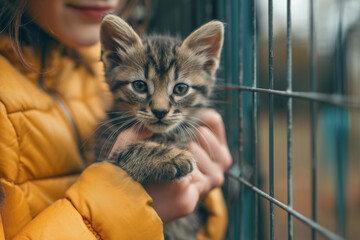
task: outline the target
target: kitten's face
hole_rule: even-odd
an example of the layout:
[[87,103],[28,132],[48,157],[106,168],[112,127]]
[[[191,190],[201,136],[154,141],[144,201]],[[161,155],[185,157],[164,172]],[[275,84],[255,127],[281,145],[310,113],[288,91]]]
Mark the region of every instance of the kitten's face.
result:
[[153,37],[141,41],[137,34],[121,19],[112,15],[108,15],[103,20],[101,33],[102,47],[103,53],[102,58],[105,64],[106,78],[114,95],[115,105],[124,115],[128,115],[134,118],[144,126],[150,130],[157,133],[170,131],[183,123],[193,124],[195,115],[201,108],[206,106],[215,81],[215,72],[217,68],[223,39],[223,27],[221,22],[212,22],[205,25],[193,33],[182,43],[175,39],[167,37]]

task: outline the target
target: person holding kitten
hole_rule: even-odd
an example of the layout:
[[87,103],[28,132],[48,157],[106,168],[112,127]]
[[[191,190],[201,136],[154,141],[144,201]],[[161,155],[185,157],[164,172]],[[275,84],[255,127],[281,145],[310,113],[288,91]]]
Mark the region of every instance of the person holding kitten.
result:
[[[208,214],[205,226],[198,233],[198,239],[220,239],[224,236],[227,218],[225,204],[219,188],[223,182],[223,174],[231,166],[231,158],[226,142],[224,126],[219,114],[212,110],[204,111],[200,119],[209,127],[198,127],[199,134],[206,136],[206,142],[190,143],[189,149],[195,158],[198,167],[184,177],[174,181],[152,183],[144,188],[119,167],[109,162],[99,162],[93,163],[90,140],[99,122],[104,119],[109,97],[107,86],[103,80],[103,67],[100,58],[99,33],[101,15],[124,7],[126,1],[116,0],[1,0],[0,70],[0,164],[1,198],[0,238],[15,239],[163,239],[163,224],[190,214],[200,199],[204,202]],[[130,142],[149,137],[151,132],[130,128],[119,134],[114,149]]]

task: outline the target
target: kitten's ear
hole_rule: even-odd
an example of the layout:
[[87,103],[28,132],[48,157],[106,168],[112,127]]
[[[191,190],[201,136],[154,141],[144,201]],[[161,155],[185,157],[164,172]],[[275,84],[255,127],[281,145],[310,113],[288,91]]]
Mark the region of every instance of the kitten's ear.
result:
[[101,23],[100,32],[100,38],[102,50],[102,60],[104,61],[105,67],[109,67],[113,62],[121,63],[121,58],[127,54],[131,49],[136,48],[143,47],[142,42],[138,34],[122,19],[116,15],[108,14],[103,19]]
[[191,50],[194,54],[199,55],[206,57],[204,65],[204,69],[210,72],[213,76],[219,65],[220,56],[223,43],[224,27],[223,23],[219,21],[212,21],[205,24],[192,33],[186,38],[182,44],[182,47],[185,47]]

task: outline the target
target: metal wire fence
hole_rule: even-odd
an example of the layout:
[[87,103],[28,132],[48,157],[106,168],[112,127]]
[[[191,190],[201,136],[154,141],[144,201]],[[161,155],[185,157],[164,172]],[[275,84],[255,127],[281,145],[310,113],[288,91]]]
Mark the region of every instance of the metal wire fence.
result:
[[[344,152],[346,147],[346,133],[342,127],[345,121],[345,111],[349,108],[359,113],[360,107],[360,96],[346,96],[344,87],[345,81],[344,57],[343,18],[345,1],[337,0],[337,8],[339,14],[335,50],[335,66],[336,82],[335,93],[318,93],[317,87],[316,35],[315,14],[315,0],[310,0],[309,19],[310,26],[309,41],[310,56],[309,60],[310,76],[310,91],[293,91],[292,12],[291,1],[287,0],[286,17],[286,80],[287,86],[285,90],[278,90],[274,88],[274,73],[273,14],[273,0],[268,0],[268,88],[260,88],[258,84],[257,67],[258,58],[257,43],[257,1],[219,1],[219,17],[229,24],[229,40],[225,49],[224,70],[222,77],[228,80],[221,88],[233,91],[227,94],[232,106],[227,109],[227,126],[234,124],[234,113],[238,112],[238,118],[236,131],[228,132],[230,139],[235,136],[239,138],[235,145],[230,145],[232,149],[238,149],[235,165],[239,166],[237,171],[233,171],[228,174],[229,179],[235,180],[241,183],[239,199],[236,204],[241,208],[232,207],[230,214],[230,227],[228,233],[228,239],[262,239],[266,236],[260,234],[265,221],[259,219],[264,215],[264,211],[259,203],[259,197],[269,201],[269,239],[276,239],[275,235],[274,204],[288,213],[288,239],[293,239],[293,218],[296,218],[311,228],[311,239],[316,239],[318,233],[328,239],[341,239],[345,237],[346,188],[344,179],[346,174],[346,161]],[[338,147],[337,166],[337,172],[334,186],[336,195],[336,222],[337,228],[335,233],[317,223],[317,177],[318,167],[317,150],[317,115],[319,111],[318,103],[336,106],[336,133],[335,137]],[[307,217],[293,208],[293,99],[304,99],[310,103],[311,149],[310,169],[311,173],[311,217]],[[275,181],[274,166],[274,96],[281,96],[286,98],[287,110],[287,204],[275,199],[274,192]],[[258,118],[258,104],[259,94],[268,95],[268,150],[268,171],[269,193],[262,191],[259,184],[259,167],[258,145],[259,141]],[[228,187],[224,189],[228,194],[228,205],[235,206],[229,200],[234,189],[234,181],[228,180]],[[252,166],[252,178],[248,176],[246,165]],[[232,100],[238,98],[240,100],[236,103]]]
[[[218,75],[220,80],[219,87],[222,91],[219,98],[226,103],[219,106],[222,111],[227,130],[228,142],[234,158],[234,166],[227,175],[224,191],[229,211],[229,227],[226,239],[280,239],[276,231],[280,227],[288,239],[345,239],[347,231],[347,214],[349,210],[347,204],[347,177],[349,157],[349,132],[358,131],[354,134],[359,142],[360,135],[356,123],[347,128],[349,111],[360,117],[360,84],[354,86],[358,88],[352,96],[347,90],[346,43],[348,32],[344,28],[345,4],[359,0],[331,0],[335,5],[335,38],[331,60],[327,61],[326,72],[321,68],[318,54],[320,31],[316,20],[321,9],[317,9],[320,0],[308,0],[308,9],[302,14],[306,14],[306,60],[302,63],[309,71],[300,75],[297,69],[299,59],[298,46],[294,47],[293,5],[298,1],[251,0],[247,1],[231,0],[185,0],[177,1],[155,0],[155,18],[149,28],[156,32],[162,32],[163,28],[168,32],[185,36],[192,30],[211,19],[220,19],[226,24],[225,39],[221,65]],[[334,166],[330,181],[334,202],[334,227],[330,228],[318,220],[319,193],[322,186],[319,182],[324,163],[320,158],[320,151],[324,146],[333,149]],[[282,71],[285,72],[283,79],[277,73],[274,55],[279,57],[279,47],[274,46],[274,27],[279,30],[278,22],[274,23],[274,3],[285,6],[285,28],[284,39],[285,51]],[[296,201],[294,189],[294,175],[299,167],[297,163],[300,159],[306,163],[308,190],[304,197],[308,199],[310,210],[304,214],[303,209],[295,209]],[[277,111],[286,112],[286,124],[280,127],[286,137],[286,145],[279,147],[285,154],[286,162],[279,161],[276,148],[279,132]],[[309,138],[301,142],[297,141],[294,132],[296,123],[301,114],[308,116]],[[276,196],[275,181],[280,181],[276,166],[285,165],[286,173],[286,198]],[[299,219],[309,230],[309,235],[295,235],[294,229]],[[309,145],[309,153],[294,157],[294,151],[304,142]],[[276,211],[284,211],[287,215],[286,221],[276,222]],[[322,135],[325,130],[333,141],[328,144]],[[325,118],[332,118],[332,124],[326,126]],[[354,159],[360,159],[360,151],[355,151]],[[260,34],[267,28],[265,42]],[[326,109],[330,109],[332,114],[322,116]],[[258,21],[267,17],[266,26]],[[259,11],[265,4],[267,9],[266,13]],[[355,215],[359,218],[351,221],[359,221],[360,211]],[[356,182],[356,187],[360,189],[360,183]],[[303,87],[305,81],[309,86]],[[360,58],[359,51],[356,59]]]

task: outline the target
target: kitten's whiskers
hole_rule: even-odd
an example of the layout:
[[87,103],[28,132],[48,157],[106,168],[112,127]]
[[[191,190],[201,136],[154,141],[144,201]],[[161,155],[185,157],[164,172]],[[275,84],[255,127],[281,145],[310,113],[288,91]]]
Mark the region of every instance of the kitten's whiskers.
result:
[[[123,119],[130,116],[126,115],[123,115],[125,116],[120,116],[113,118],[108,119],[101,121],[99,125],[96,128],[86,139],[81,146],[82,149],[89,141],[92,136],[105,125],[109,123],[117,121]],[[127,112],[107,112],[110,113],[118,113],[125,114],[129,112],[131,111],[129,111]]]
[[189,120],[187,123],[196,131],[203,140],[205,142],[207,149],[209,153],[209,155],[212,160],[215,159],[215,155],[213,151],[212,152],[212,148],[210,148],[210,146],[206,138],[198,129],[201,125],[200,126],[197,122]]
[[[133,117],[123,122],[121,122],[113,125],[109,127],[104,131],[106,131],[113,127],[120,125],[122,126],[118,127],[108,136],[103,145],[100,152],[100,157],[103,156],[103,153],[107,155],[115,143],[115,141],[111,141],[114,137],[117,134],[121,131],[127,128],[137,120]],[[105,153],[104,150],[104,146],[105,148]],[[107,158],[109,156],[106,156],[106,157]],[[110,144],[107,143],[110,142]]]

